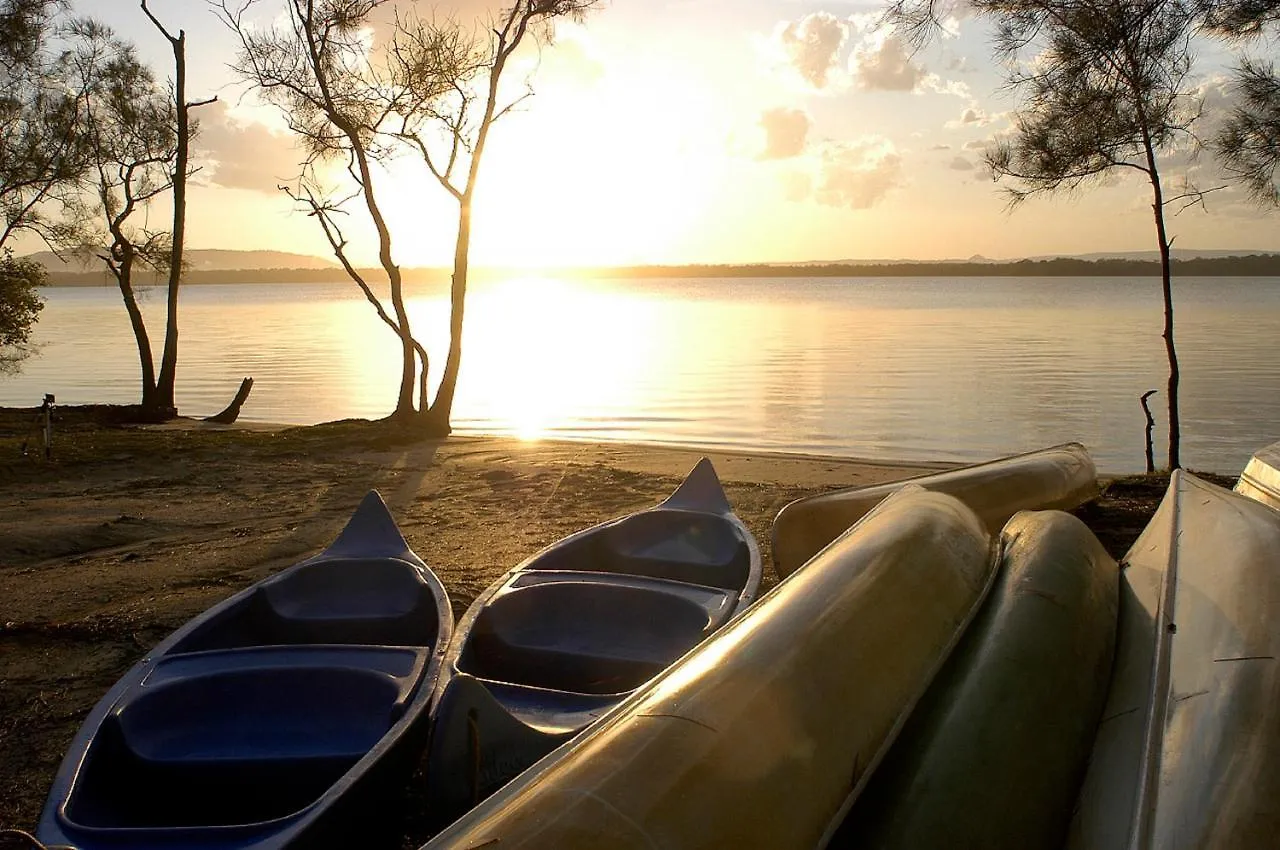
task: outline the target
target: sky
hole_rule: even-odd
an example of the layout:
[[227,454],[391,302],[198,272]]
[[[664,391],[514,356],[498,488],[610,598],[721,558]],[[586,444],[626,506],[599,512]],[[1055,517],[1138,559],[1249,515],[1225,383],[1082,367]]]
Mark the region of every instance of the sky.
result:
[[[1128,175],[1071,195],[1029,200],[1014,210],[982,167],[982,149],[1008,130],[1019,101],[1002,86],[1002,69],[990,59],[988,34],[980,22],[963,16],[948,22],[946,36],[913,56],[897,36],[876,25],[881,6],[871,2],[784,0],[607,0],[580,24],[558,24],[553,42],[526,52],[509,74],[513,94],[527,81],[536,94],[496,124],[477,187],[472,262],[478,265],[517,266],[791,262],[828,260],[994,258],[1155,249],[1149,186]],[[327,256],[330,252],[314,220],[300,213],[276,187],[298,173],[299,153],[278,112],[228,70],[237,41],[200,0],[149,0],[151,9],[169,28],[188,32],[188,98],[219,98],[200,110],[199,172],[188,194],[189,248],[270,249]],[[451,261],[457,209],[412,156],[403,156],[378,175],[376,190],[389,211],[397,261],[404,266],[444,266]],[[1280,250],[1280,217],[1249,204],[1241,191],[1229,187],[1170,220],[1176,248]],[[75,0],[76,9],[103,20],[131,42],[163,77],[173,67],[168,45],[129,0]],[[1236,58],[1218,43],[1199,44],[1195,81],[1210,120],[1231,102],[1226,73]],[[1161,161],[1170,186],[1190,176],[1201,186],[1219,185],[1213,162],[1182,147]],[[344,224],[354,260],[374,265],[377,251],[365,218],[355,208]],[[414,6],[469,22],[484,20],[486,0],[434,4],[421,0]],[[263,27],[279,15],[281,0],[258,0],[249,17]]]

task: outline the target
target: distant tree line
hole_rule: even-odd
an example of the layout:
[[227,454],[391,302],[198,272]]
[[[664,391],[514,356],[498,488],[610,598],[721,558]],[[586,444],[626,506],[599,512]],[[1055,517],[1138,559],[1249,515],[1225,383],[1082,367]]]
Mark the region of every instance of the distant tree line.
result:
[[[557,276],[576,279],[738,278],[887,277],[1153,277],[1162,274],[1159,260],[1054,258],[1003,262],[934,262],[878,263],[692,265],[573,268],[549,270]],[[345,274],[341,269],[292,268],[186,271],[184,282],[194,285],[304,283],[333,282]],[[1204,277],[1280,277],[1280,255],[1264,254],[1234,257],[1212,257],[1171,260],[1173,270],[1181,275]],[[49,285],[106,285],[112,283],[111,276],[101,271],[55,272],[47,274]],[[447,283],[451,277],[449,268],[404,268],[401,272],[404,283]],[[506,273],[503,269],[482,269],[475,273],[478,278],[502,278]],[[157,271],[140,275],[140,283],[161,283],[164,279]],[[377,269],[356,269],[361,274],[373,274]]]

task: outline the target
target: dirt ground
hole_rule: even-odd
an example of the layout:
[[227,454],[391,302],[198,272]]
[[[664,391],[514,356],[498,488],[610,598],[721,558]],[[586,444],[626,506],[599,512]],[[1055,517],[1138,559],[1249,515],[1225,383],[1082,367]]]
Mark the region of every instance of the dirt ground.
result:
[[[320,550],[332,540],[366,491],[379,489],[413,549],[442,577],[457,617],[494,578],[530,554],[573,531],[656,503],[675,486],[701,453],[660,447],[472,438],[416,442],[377,423],[349,422],[303,428],[232,428],[191,423],[144,428],[109,425],[110,409],[62,410],[51,461],[45,459],[32,432],[33,411],[0,410],[0,827],[33,828],[66,745],[93,704],[151,646],[187,620],[231,593]],[[787,501],[824,490],[896,479],[940,466],[711,452],[730,500],[759,541],[768,566],[771,519]],[[1114,481],[1102,497],[1079,512],[1117,558],[1142,528],[1165,490],[1165,479],[1154,477]],[[426,836],[410,810],[402,832],[402,847],[417,847]],[[777,580],[767,565],[766,585]]]

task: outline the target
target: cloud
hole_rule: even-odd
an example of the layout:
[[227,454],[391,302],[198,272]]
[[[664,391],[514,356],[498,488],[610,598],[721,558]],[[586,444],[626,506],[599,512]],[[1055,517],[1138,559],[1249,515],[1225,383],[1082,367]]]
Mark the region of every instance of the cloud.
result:
[[933,93],[970,97],[968,86],[964,82],[943,80],[938,74],[929,72],[924,65],[914,60],[914,54],[903,37],[896,33],[892,26],[882,25],[879,14],[861,13],[849,17],[851,28],[858,34],[859,38],[850,55],[849,74],[862,90],[905,91],[918,94]]
[[966,142],[962,145],[962,149],[972,151],[983,151],[996,139],[992,138],[993,139],[981,140],[971,140]]
[[947,167],[952,170],[965,171],[971,171],[976,167],[970,160],[963,156],[958,155],[950,161]]
[[219,101],[192,112],[198,117],[200,131],[193,144],[198,159],[205,170],[203,176],[210,183],[224,187],[274,193],[278,185],[297,176],[302,155],[291,134],[273,131],[261,123],[253,122],[241,123],[231,116],[225,102]]
[[809,117],[803,110],[780,107],[764,111],[759,122],[765,132],[765,141],[764,148],[758,158],[764,160],[785,159],[797,156],[803,152],[811,122]]
[[915,91],[919,93],[929,92],[954,96],[967,99],[972,99],[971,90],[966,82],[954,80],[944,80],[938,74],[928,73],[921,79]]
[[929,150],[938,151],[950,150],[952,145],[946,144],[935,144],[930,146]]
[[869,90],[902,91],[915,91],[926,77],[926,71],[921,65],[913,61],[910,51],[902,38],[888,30],[880,29],[866,34],[852,52],[850,60],[850,72],[861,88]]
[[837,66],[838,56],[849,38],[849,27],[846,22],[826,12],[815,12],[796,22],[782,22],[775,29],[772,40],[787,64],[814,88],[821,89],[827,86],[832,70]]
[[969,104],[961,113],[959,118],[946,122],[945,127],[949,129],[954,129],[970,127],[983,127],[1005,117],[1004,113],[990,115],[974,101]]
[[890,190],[902,183],[902,160],[891,141],[881,137],[866,137],[849,143],[829,143],[822,154],[820,179],[813,197],[821,204],[854,209],[867,209],[882,200]]

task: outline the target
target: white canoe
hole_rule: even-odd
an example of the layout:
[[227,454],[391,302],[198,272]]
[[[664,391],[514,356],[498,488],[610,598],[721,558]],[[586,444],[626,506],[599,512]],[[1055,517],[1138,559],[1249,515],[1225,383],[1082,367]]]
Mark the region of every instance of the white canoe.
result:
[[1234,488],[1236,492],[1274,508],[1280,509],[1280,442],[1276,442],[1258,451],[1251,457]]
[[959,498],[977,514],[992,534],[997,533],[1008,519],[1020,510],[1072,509],[1098,495],[1096,468],[1086,448],[1078,443],[1066,444],[939,473],[866,487],[852,488],[801,499],[786,505],[773,522],[773,560],[780,578],[791,574],[875,506],[882,499],[909,483]]
[[913,488],[887,501],[800,573],[796,574],[579,737],[547,756],[430,842],[427,848],[654,848],[811,848],[823,845],[979,605],[994,575],[987,534],[975,515],[954,498]]
[[1280,652],[1280,514],[1258,503],[1176,470],[1161,506],[1127,555],[1122,576],[1117,652],[1109,695],[1066,846],[1091,850],[1237,850],[1275,846],[1280,837],[1280,677],[1275,659]]

